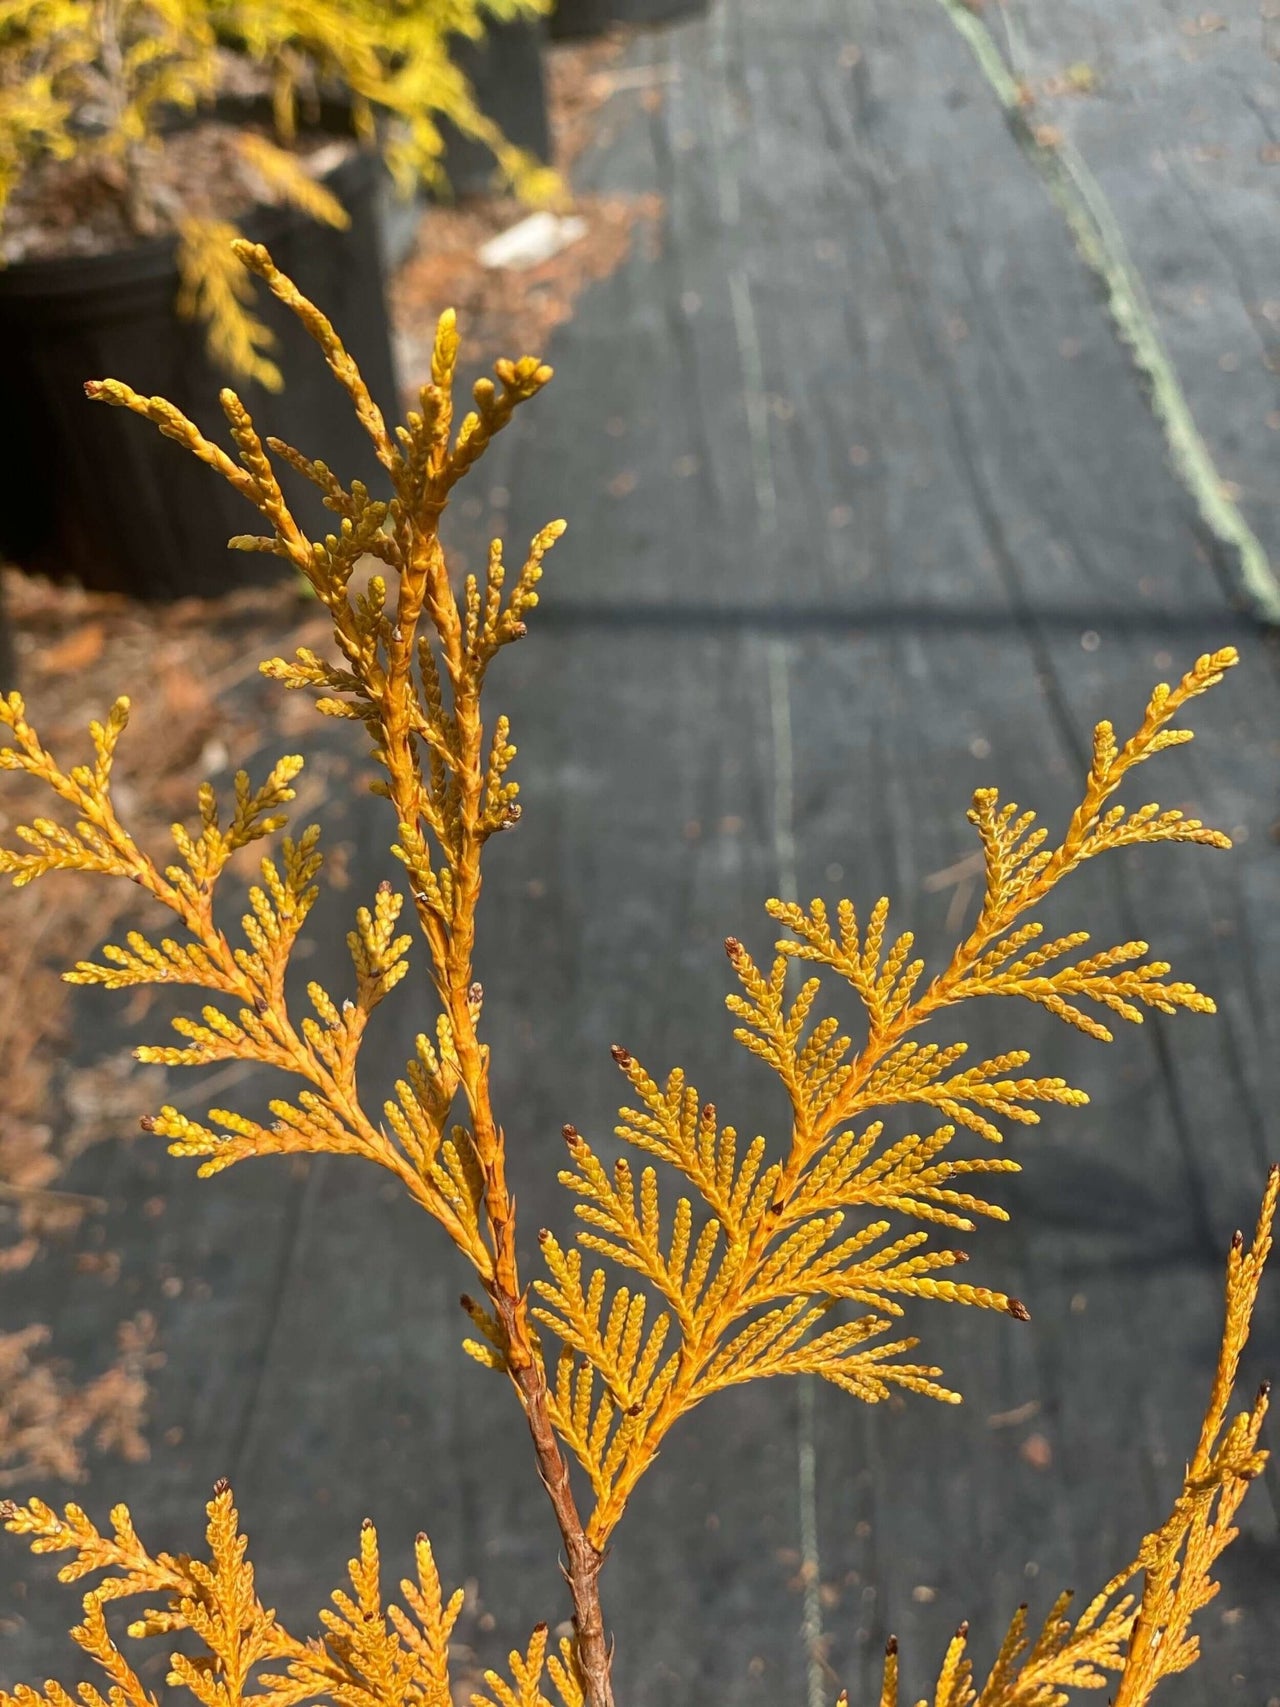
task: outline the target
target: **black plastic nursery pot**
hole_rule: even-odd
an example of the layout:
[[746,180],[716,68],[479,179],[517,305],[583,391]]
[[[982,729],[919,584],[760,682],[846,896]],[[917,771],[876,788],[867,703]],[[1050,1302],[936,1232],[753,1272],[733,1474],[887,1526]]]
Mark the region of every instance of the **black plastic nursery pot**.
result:
[[[483,39],[453,38],[452,57],[471,81],[479,111],[499,125],[506,139],[546,163],[551,157],[551,140],[542,57],[546,33],[542,20],[518,19],[504,22],[489,21]],[[476,194],[492,187],[496,164],[490,151],[446,122],[440,126],[445,139],[443,166],[452,195]]]
[[[286,380],[282,394],[231,379],[208,358],[202,325],[180,319],[175,307],[179,284],[171,238],[101,256],[61,258],[0,268],[0,407],[8,427],[0,468],[0,553],[21,567],[152,600],[216,595],[237,586],[280,579],[291,572],[281,558],[226,549],[231,535],[267,531],[250,506],[217,475],[143,419],[84,397],[84,381],[108,376],[175,403],[208,436],[231,449],[218,391],[229,383],[239,392],[259,428],[328,463],[346,483],[355,476],[378,488],[378,467],[370,444],[314,342],[263,287],[256,294],[255,309],[278,336],[272,353]],[[239,223],[246,235],[269,246],[275,260],[335,323],[382,408],[398,419],[378,220],[379,159],[359,151],[325,178],[352,217],[348,230],[326,228],[289,209],[258,208]],[[316,490],[285,467],[280,478],[301,525],[317,537],[337,527]]]
[[705,12],[708,0],[558,0],[549,20],[549,32],[554,39],[574,39],[600,35],[617,25],[649,26],[671,22]]
[[0,694],[6,694],[14,690],[17,686],[14,649],[8,612],[5,604],[3,586],[0,582]]

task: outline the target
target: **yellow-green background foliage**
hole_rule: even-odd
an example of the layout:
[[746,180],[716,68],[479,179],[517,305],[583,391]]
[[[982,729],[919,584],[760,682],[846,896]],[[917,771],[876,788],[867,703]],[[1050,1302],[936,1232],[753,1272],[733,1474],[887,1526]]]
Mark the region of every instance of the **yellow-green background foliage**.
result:
[[498,122],[478,109],[473,89],[453,57],[459,38],[479,40],[489,22],[545,13],[551,0],[0,0],[0,218],[23,174],[43,159],[76,160],[100,173],[101,194],[120,196],[130,225],[139,237],[176,228],[182,277],[181,309],[208,322],[213,355],[232,373],[276,388],[281,383],[265,328],[251,312],[243,270],[231,262],[232,227],[201,212],[197,185],[191,186],[191,205],[172,211],[155,191],[154,169],[168,123],[216,98],[227,52],[244,54],[260,68],[271,90],[275,137],[245,131],[241,143],[254,174],[270,194],[329,224],[346,224],[347,212],[294,156],[302,97],[320,91],[350,101],[356,134],[379,147],[402,193],[419,184],[443,187],[443,119],[492,150],[497,170],[529,201],[555,195],[558,179],[505,138]]

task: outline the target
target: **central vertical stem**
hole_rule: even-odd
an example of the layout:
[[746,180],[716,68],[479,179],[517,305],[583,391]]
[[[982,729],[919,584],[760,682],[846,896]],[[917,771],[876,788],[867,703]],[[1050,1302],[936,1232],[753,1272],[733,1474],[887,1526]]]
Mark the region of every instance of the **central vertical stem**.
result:
[[553,1508],[565,1550],[564,1574],[573,1600],[576,1656],[586,1707],[614,1707],[611,1673],[611,1649],[606,1634],[598,1583],[605,1556],[588,1539],[573,1494],[569,1471],[549,1418],[542,1367],[537,1361],[511,1373],[524,1405],[541,1478]]
[[[445,602],[442,588],[437,598],[442,620],[438,624],[452,686],[459,751],[459,819],[464,831],[454,871],[454,909],[444,953],[442,988],[472,1124],[472,1143],[484,1180],[484,1207],[494,1254],[494,1273],[486,1287],[501,1326],[508,1371],[520,1397],[530,1431],[539,1475],[550,1499],[565,1552],[564,1572],[573,1601],[576,1661],[587,1707],[614,1707],[610,1653],[597,1583],[604,1556],[589,1540],[573,1492],[570,1473],[551,1420],[543,1365],[531,1333],[517,1261],[515,1205],[505,1177],[505,1139],[492,1111],[487,1053],[478,1040],[472,994],[475,917],[481,886],[479,831],[484,785],[483,737],[477,684],[464,673],[456,607]],[[444,562],[437,557],[432,566],[441,576]]]

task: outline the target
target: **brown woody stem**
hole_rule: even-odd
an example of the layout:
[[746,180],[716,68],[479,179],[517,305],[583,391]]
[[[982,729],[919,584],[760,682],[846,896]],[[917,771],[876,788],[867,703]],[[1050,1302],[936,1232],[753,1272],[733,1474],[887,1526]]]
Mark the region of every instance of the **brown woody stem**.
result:
[[530,1335],[526,1302],[519,1284],[515,1240],[515,1206],[505,1183],[505,1142],[494,1120],[489,1097],[487,1064],[479,1048],[469,1007],[465,1001],[450,1004],[460,1067],[473,1118],[475,1148],[485,1177],[486,1210],[494,1246],[494,1274],[486,1286],[501,1324],[509,1373],[521,1400],[532,1438],[539,1475],[550,1499],[565,1550],[564,1573],[573,1599],[576,1654],[586,1707],[614,1707],[611,1680],[611,1654],[605,1631],[598,1581],[605,1555],[589,1540],[573,1492],[570,1473],[550,1418],[543,1364]]
[[573,1492],[569,1470],[551,1421],[543,1364],[532,1336],[517,1265],[515,1204],[505,1181],[505,1141],[490,1104],[487,1051],[479,1043],[470,997],[476,910],[481,888],[479,823],[482,811],[484,765],[478,682],[468,673],[457,606],[435,534],[403,574],[383,696],[385,749],[392,796],[402,821],[417,824],[420,789],[406,709],[414,638],[424,605],[440,639],[444,663],[453,691],[459,753],[461,839],[451,862],[455,887],[452,917],[446,929],[421,900],[416,902],[422,927],[432,949],[438,990],[449,1017],[462,1085],[471,1117],[471,1140],[484,1182],[484,1209],[493,1250],[492,1274],[483,1277],[501,1329],[508,1370],[526,1415],[540,1477],[551,1502],[565,1552],[564,1572],[573,1600],[576,1659],[586,1707],[614,1707],[610,1653],[597,1583],[605,1555],[589,1541]]
[[[512,1378],[519,1392],[532,1437],[539,1474],[552,1505],[564,1545],[566,1562],[562,1567],[573,1601],[576,1656],[586,1707],[614,1707],[611,1673],[611,1650],[605,1630],[598,1580],[605,1555],[589,1542],[574,1496],[568,1468],[549,1417],[542,1365],[536,1359],[523,1368],[512,1368]],[[522,1300],[496,1299],[504,1329],[509,1333],[508,1318],[524,1317]]]
[[517,1263],[515,1206],[505,1182],[505,1142],[490,1105],[487,1065],[478,1045],[469,1007],[465,1002],[453,1004],[452,1018],[463,1081],[471,1105],[476,1151],[485,1175],[486,1209],[494,1245],[494,1275],[487,1288],[501,1324],[509,1372],[520,1398],[532,1438],[539,1475],[549,1497],[564,1546],[566,1561],[563,1569],[573,1599],[576,1656],[587,1707],[613,1707],[610,1648],[606,1637],[598,1581],[605,1555],[590,1542],[574,1496],[570,1474],[550,1418],[543,1364],[531,1338],[526,1302],[520,1286]]

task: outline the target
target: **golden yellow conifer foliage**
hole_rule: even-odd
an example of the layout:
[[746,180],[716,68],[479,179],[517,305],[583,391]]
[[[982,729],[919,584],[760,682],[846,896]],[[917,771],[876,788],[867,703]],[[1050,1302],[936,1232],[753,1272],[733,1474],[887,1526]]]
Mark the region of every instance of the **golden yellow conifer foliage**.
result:
[[[228,817],[203,786],[196,829],[174,825],[175,859],[162,865],[134,842],[111,800],[111,760],[128,718],[125,700],[91,728],[92,759],[65,767],[41,743],[17,694],[0,703],[12,737],[0,765],[42,776],[67,812],[20,827],[0,866],[19,885],[64,869],[131,878],[177,919],[180,936],[131,935],[66,974],[74,983],[188,985],[208,999],[174,1024],[179,1043],[140,1048],[139,1058],[176,1067],[231,1060],[271,1065],[293,1081],[266,1121],[218,1108],[201,1123],[167,1106],[142,1123],[207,1175],[256,1155],[321,1152],[363,1155],[394,1174],[474,1266],[482,1300],[465,1299],[468,1352],[511,1382],[560,1528],[575,1636],[550,1655],[544,1626],[476,1701],[494,1707],[547,1707],[546,1677],[564,1707],[609,1707],[613,1698],[598,1575],[627,1501],[679,1418],[725,1387],[775,1375],[816,1374],[871,1404],[896,1391],[959,1402],[898,1323],[914,1300],[953,1303],[1027,1317],[1018,1299],[953,1277],[978,1218],[1006,1219],[983,1177],[1018,1169],[1001,1148],[1006,1123],[1035,1124],[1042,1106],[1088,1100],[1060,1077],[1034,1076],[1021,1049],[967,1065],[949,1010],[973,998],[1020,997],[1102,1042],[1115,1018],[1139,1024],[1144,1010],[1210,1012],[1214,1004],[1135,940],[1094,952],[1083,929],[1045,940],[1036,908],[1085,861],[1137,845],[1177,841],[1225,848],[1227,837],[1178,811],[1114,800],[1131,771],[1191,735],[1172,720],[1237,661],[1230,649],[1200,657],[1175,686],[1159,685],[1128,740],[1099,723],[1081,799],[1060,837],[984,788],[970,808],[985,864],[985,892],[975,926],[932,976],[880,899],[860,921],[852,902],[767,905],[784,934],[767,969],[730,938],[737,1039],[781,1079],[792,1109],[788,1133],[742,1139],[675,1069],[660,1083],[621,1045],[612,1051],[630,1090],[616,1133],[642,1160],[608,1166],[571,1125],[563,1180],[580,1222],[573,1240],[541,1232],[543,1274],[525,1281],[473,958],[484,846],[519,817],[508,719],[482,716],[483,687],[497,653],[523,636],[559,521],[542,529],[514,574],[494,541],[485,574],[453,587],[437,526],[454,488],[551,372],[535,358],[499,362],[455,421],[456,324],[440,317],[430,380],[404,426],[389,428],[332,326],[255,245],[235,253],[306,325],[373,444],[391,495],[381,499],[278,440],[263,442],[235,392],[222,393],[235,459],[166,402],[105,379],[89,394],[142,415],[227,479],[261,514],[269,531],[233,543],[280,555],[305,576],[333,620],[333,658],[306,651],[261,666],[289,688],[316,691],[321,713],[363,722],[392,812],[407,895],[385,881],[355,917],[348,995],[310,983],[302,1015],[286,993],[286,970],[322,870],[318,828],[305,828],[264,859],[235,943],[214,913],[220,878],[235,850],[280,832],[302,759],[283,757],[258,787],[240,774]],[[76,1637],[110,1677],[114,1707],[151,1701],[106,1627],[105,1603],[134,1592],[162,1598],[128,1633],[194,1632],[205,1658],[174,1657],[171,1679],[211,1707],[264,1697],[385,1707],[449,1701],[446,1648],[458,1601],[444,1598],[425,1539],[399,1605],[383,1603],[376,1538],[369,1525],[319,1640],[296,1642],[259,1602],[228,1488],[210,1503],[207,1560],[148,1554],[119,1507],[107,1538],[76,1507],[8,1506],[7,1525],[42,1551],[73,1551],[64,1580],[105,1569]],[[1203,1431],[1172,1517],[1075,1620],[1061,1599],[1035,1637],[1020,1611],[981,1691],[959,1631],[943,1660],[934,1707],[1061,1707],[1073,1689],[1115,1684],[1118,1707],[1135,1707],[1197,1655],[1189,1621],[1213,1593],[1211,1573],[1248,1482],[1258,1473],[1265,1395],[1228,1425],[1226,1415],[1270,1239],[1280,1175],[1272,1174],[1253,1245],[1232,1247],[1222,1350]],[[371,1015],[405,978],[419,938],[439,1009],[382,1109],[361,1102],[357,1065]],[[285,462],[322,490],[339,531],[313,541],[297,525],[275,476]],[[857,1040],[816,1007],[825,976],[850,985],[866,1017]],[[65,1707],[70,1698],[52,1685],[0,1701]],[[904,1107],[922,1130],[889,1138],[881,1115]],[[353,595],[352,571],[369,556],[385,570]],[[889,1653],[881,1707],[897,1704],[897,1658]],[[793,960],[814,970],[796,992],[787,990]]]
[[0,219],[22,176],[43,159],[76,160],[100,168],[102,196],[120,195],[131,228],[139,237],[173,229],[182,284],[178,308],[208,325],[212,355],[233,375],[279,389],[282,377],[270,355],[271,335],[252,312],[242,269],[229,264],[234,228],[200,208],[197,184],[174,196],[155,170],[177,116],[208,107],[221,88],[226,55],[238,52],[260,67],[272,90],[275,139],[246,128],[237,141],[246,163],[265,191],[321,223],[345,227],[349,215],[334,195],[308,172],[295,153],[301,100],[321,90],[349,101],[356,130],[366,143],[376,143],[403,192],[420,183],[444,187],[442,120],[488,147],[503,178],[529,201],[542,202],[559,193],[557,175],[505,139],[499,124],[480,109],[455,53],[458,39],[480,40],[489,21],[543,14],[552,0],[0,0]]

